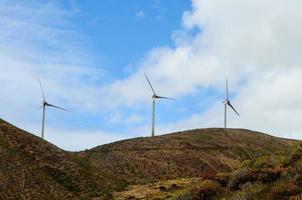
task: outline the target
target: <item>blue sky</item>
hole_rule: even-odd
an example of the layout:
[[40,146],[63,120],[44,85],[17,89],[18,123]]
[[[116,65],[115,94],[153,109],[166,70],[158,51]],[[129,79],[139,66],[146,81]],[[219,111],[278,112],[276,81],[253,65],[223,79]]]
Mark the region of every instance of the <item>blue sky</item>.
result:
[[[175,2],[170,0],[166,1],[155,0],[129,1],[103,0],[105,1],[88,1],[90,2],[76,1],[66,2],[58,5],[70,10],[74,11],[71,21],[74,30],[83,35],[85,43],[94,56],[99,63],[94,63],[93,67],[99,68],[104,71],[105,75],[99,77],[98,83],[105,84],[109,82],[126,77],[139,67],[139,62],[150,49],[163,46],[168,46],[172,47],[175,45],[172,39],[172,35],[174,31],[182,27],[182,14],[192,6],[190,0],[183,0]],[[126,134],[138,125],[145,125],[150,123],[150,109],[148,104],[143,105],[138,105],[139,108],[121,108],[112,114],[102,113],[84,115],[80,118],[73,119],[72,121],[78,121],[78,125],[96,129],[100,128],[107,131],[112,131]],[[178,112],[173,109],[178,103],[160,102],[157,107],[158,113],[167,113],[167,115],[158,115],[158,120],[165,122],[178,119],[179,117],[189,115],[182,108]],[[129,116],[133,115],[133,124],[120,122]],[[185,101],[192,101],[193,96]],[[147,84],[145,89],[150,92]],[[179,102],[180,107],[183,107],[182,102]],[[194,107],[189,109],[195,109]]]
[[159,0],[120,1],[114,0],[104,0],[100,1],[94,0],[89,1],[76,1],[66,2],[63,6],[69,9],[76,10],[76,13],[72,20],[77,31],[83,34],[86,38],[90,49],[95,55],[99,55],[105,66],[113,74],[113,78],[126,76],[127,72],[127,66],[133,66],[146,52],[152,48],[162,46],[173,46],[174,44],[171,38],[171,34],[176,30],[180,28],[182,23],[182,15],[184,11],[190,9],[191,4],[189,0],[181,0],[177,1],[167,0],[163,1]]
[[41,113],[39,109],[42,99],[37,79],[41,79],[47,100],[51,103],[66,108],[71,112],[64,112],[49,108],[46,114],[45,139],[66,150],[80,150],[123,139],[150,135],[151,115],[151,99],[152,93],[143,74],[147,73],[158,95],[174,97],[176,101],[157,101],[156,135],[188,129],[223,126],[223,101],[225,97],[225,78],[229,78],[230,88],[230,96],[233,104],[240,113],[240,117],[229,111],[229,126],[263,131],[281,137],[301,138],[302,125],[300,125],[302,108],[302,97],[300,93],[302,61],[299,55],[301,51],[301,13],[302,3],[297,0],[287,2],[276,0],[273,5],[270,1],[250,0],[244,3],[239,0],[180,0],[176,1],[168,0],[102,0],[38,1],[4,0],[0,2],[0,66],[2,87],[0,91],[0,117],[36,135],[40,136],[41,120]]

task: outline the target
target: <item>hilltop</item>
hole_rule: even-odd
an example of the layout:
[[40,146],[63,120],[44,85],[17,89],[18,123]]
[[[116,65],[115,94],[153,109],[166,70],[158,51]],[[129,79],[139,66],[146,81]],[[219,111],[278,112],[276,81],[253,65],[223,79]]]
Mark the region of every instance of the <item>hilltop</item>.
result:
[[88,159],[91,164],[98,169],[102,169],[106,174],[115,175],[132,184],[142,184],[157,181],[177,178],[194,177],[202,176],[211,172],[227,172],[238,168],[244,160],[250,159],[280,151],[288,151],[295,141],[273,137],[266,134],[240,129],[223,129],[213,128],[211,129],[199,129],[175,133],[166,135],[144,138],[138,138],[117,142],[111,144],[100,146],[85,152],[81,152],[80,155]]
[[111,199],[114,192],[124,190],[127,186],[154,183],[171,179],[204,177],[210,174],[230,172],[239,169],[243,161],[270,155],[277,152],[289,152],[297,141],[273,137],[262,133],[239,129],[198,129],[149,138],[138,138],[121,141],[96,147],[90,150],[79,152],[67,152],[43,140],[4,121],[0,120],[0,199]]

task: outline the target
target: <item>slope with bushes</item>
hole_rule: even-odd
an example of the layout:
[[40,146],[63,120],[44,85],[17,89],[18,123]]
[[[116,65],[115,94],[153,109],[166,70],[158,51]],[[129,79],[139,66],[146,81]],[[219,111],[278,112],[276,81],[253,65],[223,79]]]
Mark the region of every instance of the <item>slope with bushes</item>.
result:
[[[174,191],[182,194],[190,183],[203,184],[198,177],[203,177],[215,174],[230,172],[239,168],[242,162],[247,159],[252,159],[262,156],[267,156],[274,152],[279,152],[289,151],[296,141],[278,138],[261,133],[245,130],[227,129],[200,129],[149,138],[139,138],[122,141],[100,146],[93,149],[81,152],[67,152],[51,144],[0,119],[0,199],[107,199],[111,199],[116,192],[125,190],[128,186],[135,184],[154,184],[158,181],[164,181],[172,179],[180,180],[179,183],[167,185],[159,189],[163,192],[170,192],[171,197],[175,196]],[[234,191],[241,189],[242,181],[232,187]],[[263,165],[258,160],[254,166]],[[289,164],[282,167],[288,170]],[[245,161],[246,166],[252,164]],[[296,163],[295,160],[288,163]],[[213,187],[218,184],[214,182]]]
[[269,200],[274,199],[302,199],[302,144],[298,144],[288,152],[279,152],[268,156],[264,156],[249,160],[244,161],[239,169],[228,173],[210,173],[199,178],[189,179],[163,181],[142,186],[130,186],[124,191],[115,194],[115,199],[119,200],[126,199],[130,199],[137,200],[141,199],[160,200],[191,200],[214,199],[240,199],[244,200],[255,199],[265,199]]
[[132,139],[101,146],[79,154],[90,161],[95,168],[100,169],[108,174],[117,176],[125,180],[130,184],[142,184],[164,180],[180,178],[188,178],[199,177],[214,172],[229,172],[240,167],[242,161],[276,152],[289,150],[295,141],[273,137],[262,133],[239,129],[225,129],[214,128],[210,129],[199,129],[176,133],[153,137]]
[[98,170],[95,170],[85,158],[80,158],[74,153],[65,151],[41,139],[15,127],[0,119],[0,199],[82,199],[96,197],[105,197],[110,195],[111,191],[118,189],[123,183],[115,177],[110,177]]

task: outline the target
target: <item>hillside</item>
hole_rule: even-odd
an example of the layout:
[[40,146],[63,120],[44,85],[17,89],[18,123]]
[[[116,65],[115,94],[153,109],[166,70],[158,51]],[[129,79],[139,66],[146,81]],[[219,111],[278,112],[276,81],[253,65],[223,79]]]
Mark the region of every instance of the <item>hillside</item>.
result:
[[244,200],[255,199],[271,200],[272,199],[293,200],[302,198],[302,143],[295,146],[291,151],[286,153],[282,152],[277,152],[268,156],[264,156],[249,160],[244,161],[239,169],[228,173],[210,173],[203,177],[168,180],[153,183],[145,185],[134,185],[127,187],[124,191],[115,193],[114,199],[119,200],[129,199],[136,200],[176,200],[231,199],[240,199]]
[[277,138],[261,133],[244,130],[206,129],[194,130],[149,138],[138,138],[122,141],[100,146],[90,150],[75,153],[65,151],[0,119],[0,199],[111,199],[113,191],[120,191],[130,185],[137,184],[142,184],[179,178],[201,177],[210,173],[223,172],[229,172],[239,168],[243,160],[256,158],[260,156],[270,155],[274,152],[288,152],[296,141]]
[[98,173],[84,160],[79,158],[73,153],[65,151],[35,136],[13,126],[0,119],[0,195],[0,199],[35,199],[39,200],[44,199],[82,199],[95,196],[107,196],[107,190],[114,190],[121,183],[115,178],[106,176],[105,174]]
[[94,148],[89,151],[82,152],[81,155],[89,160],[95,168],[100,169],[107,174],[115,175],[132,184],[142,184],[162,180],[202,176],[211,172],[227,172],[238,168],[244,160],[271,154],[272,152],[285,151],[289,149],[294,141],[273,137],[262,133],[245,130],[227,129],[214,129],[199,129],[159,136],[152,138],[139,138],[122,141]]

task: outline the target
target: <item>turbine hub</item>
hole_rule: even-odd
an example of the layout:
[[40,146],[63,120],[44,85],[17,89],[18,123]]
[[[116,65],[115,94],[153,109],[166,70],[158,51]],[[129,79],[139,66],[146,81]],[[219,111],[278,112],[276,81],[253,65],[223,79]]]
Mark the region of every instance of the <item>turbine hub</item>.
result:
[[228,104],[230,102],[229,99],[227,99],[223,101],[224,104]]

